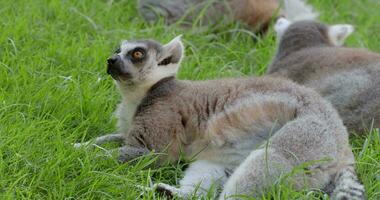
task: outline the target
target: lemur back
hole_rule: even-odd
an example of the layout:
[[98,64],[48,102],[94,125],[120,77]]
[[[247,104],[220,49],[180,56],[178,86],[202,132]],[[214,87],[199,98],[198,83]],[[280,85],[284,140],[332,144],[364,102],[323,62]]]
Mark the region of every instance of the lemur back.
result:
[[[282,181],[297,189],[317,188],[326,190],[332,198],[337,200],[350,199],[365,199],[364,189],[354,171],[354,157],[349,144],[347,131],[334,108],[325,100],[312,90],[283,79],[264,77],[241,78],[200,81],[184,81],[175,78],[183,53],[183,45],[179,38],[175,38],[165,46],[153,41],[124,41],[120,49],[108,61],[108,73],[114,78],[123,98],[118,113],[121,134],[108,137],[109,141],[117,137],[123,138],[124,146],[119,149],[121,161],[127,161],[153,151],[161,153],[159,163],[168,160],[174,162],[178,160],[182,152],[186,158],[193,159],[178,187],[160,183],[154,187],[158,191],[168,195],[174,195],[184,198],[191,198],[194,194],[199,198],[204,197],[212,187],[222,188],[222,192],[217,194],[221,200],[236,195],[242,195],[258,197],[277,182]],[[107,136],[102,136],[97,142],[106,140]],[[293,171],[301,166],[303,167],[298,173]]]
[[267,70],[267,74],[274,76],[285,77],[304,85],[313,88],[332,103],[339,112],[349,130],[358,134],[362,134],[372,127],[376,128],[380,128],[380,54],[375,53],[362,49],[339,47],[343,43],[345,39],[353,30],[351,26],[345,25],[328,26],[317,22],[309,21],[302,21],[291,24],[281,18],[276,26],[279,34],[279,46],[277,54],[272,63]]

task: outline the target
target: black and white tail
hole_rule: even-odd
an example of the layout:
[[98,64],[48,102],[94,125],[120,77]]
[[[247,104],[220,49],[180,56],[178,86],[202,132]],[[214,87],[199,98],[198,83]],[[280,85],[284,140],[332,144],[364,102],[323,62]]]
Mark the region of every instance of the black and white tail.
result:
[[350,166],[348,166],[340,171],[336,176],[334,182],[335,187],[331,195],[331,199],[334,200],[363,200],[367,199],[365,194],[365,190],[364,187],[357,176],[355,172],[354,167]]

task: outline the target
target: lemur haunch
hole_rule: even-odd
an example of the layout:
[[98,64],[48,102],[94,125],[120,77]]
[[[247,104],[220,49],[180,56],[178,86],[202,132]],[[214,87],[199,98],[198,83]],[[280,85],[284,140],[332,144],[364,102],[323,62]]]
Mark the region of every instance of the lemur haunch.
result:
[[332,103],[338,111],[348,129],[359,134],[365,134],[365,129],[376,128],[380,128],[380,54],[371,52],[364,49],[341,47],[348,36],[353,32],[354,28],[350,25],[336,25],[330,26],[314,21],[303,21],[292,23],[288,20],[282,18],[277,21],[275,27],[278,37],[279,44],[277,54],[272,63],[269,67],[267,73],[274,76],[285,77],[303,85],[313,88]]
[[[181,40],[178,36],[165,46],[150,40],[124,41],[119,49],[108,61],[107,71],[114,79],[121,92],[122,100],[118,109],[119,134],[100,137],[95,141],[99,144],[109,140],[124,140],[124,146],[119,149],[121,161],[127,161],[152,151],[167,153],[160,158],[172,161],[178,160],[180,151],[187,157],[196,159],[186,170],[178,188],[162,183],[157,185],[157,190],[189,199],[192,195],[204,196],[212,185],[224,188],[219,198],[224,199],[233,195],[259,196],[279,180],[283,180],[296,189],[317,188],[326,190],[336,200],[365,198],[364,189],[360,183],[354,170],[354,157],[348,142],[348,133],[334,108],[314,91],[286,80],[266,77],[199,81],[189,81],[175,79],[184,51]],[[303,169],[291,176],[286,176],[305,162]]]

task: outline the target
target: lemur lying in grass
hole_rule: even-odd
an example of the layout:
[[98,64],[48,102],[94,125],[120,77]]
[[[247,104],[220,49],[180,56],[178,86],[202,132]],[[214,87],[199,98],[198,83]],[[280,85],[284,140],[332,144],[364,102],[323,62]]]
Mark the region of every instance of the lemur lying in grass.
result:
[[[166,153],[160,160],[177,161],[181,150],[187,158],[196,158],[186,170],[178,188],[161,183],[157,185],[157,189],[168,194],[188,198],[194,195],[204,196],[212,185],[224,188],[219,198],[224,199],[233,195],[259,196],[278,181],[283,180],[296,189],[315,188],[326,190],[335,200],[352,199],[365,199],[365,192],[354,170],[354,157],[348,142],[348,133],[334,108],[314,91],[286,80],[276,78],[260,77],[197,81],[179,80],[175,78],[182,59],[184,50],[181,40],[177,37],[164,46],[152,40],[124,41],[120,48],[108,61],[108,72],[114,79],[121,93],[122,100],[118,109],[119,134],[103,136],[94,141],[98,144],[113,140],[123,141],[124,146],[119,149],[120,160],[124,162],[153,151]],[[291,176],[287,176],[303,165],[301,170]]]
[[303,21],[292,23],[288,20],[284,18],[280,18],[275,25],[279,43],[277,54],[272,63],[267,70],[267,74],[279,77],[285,77],[303,85],[313,88],[332,103],[338,111],[348,129],[358,134],[363,134],[373,126],[375,128],[380,128],[380,54],[371,52],[364,49],[341,47],[348,36],[353,32],[354,28],[350,25],[336,25],[330,26],[314,21]]
[[[284,4],[285,8],[281,9],[278,0],[198,0],[139,0],[138,6],[140,13],[147,21],[156,22],[161,17],[169,24],[176,22],[182,19],[184,23],[192,24],[198,21],[203,24],[212,24],[224,18],[226,20],[238,20],[247,24],[256,30],[260,31],[265,31],[274,17],[278,15],[287,15],[287,17],[293,19],[295,9],[298,16],[302,16],[304,18],[314,18],[315,13],[312,12],[312,8],[302,0],[285,0]],[[284,9],[289,10],[289,12],[284,13]],[[302,11],[302,15],[300,15],[299,11]]]

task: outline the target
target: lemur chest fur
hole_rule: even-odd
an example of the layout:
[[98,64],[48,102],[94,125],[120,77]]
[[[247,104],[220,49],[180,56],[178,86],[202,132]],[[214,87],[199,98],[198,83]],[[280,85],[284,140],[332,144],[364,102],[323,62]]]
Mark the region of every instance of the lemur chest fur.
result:
[[118,107],[116,113],[118,120],[118,128],[120,132],[125,134],[128,132],[129,128],[131,125],[133,117],[134,114],[138,105],[137,103],[133,102],[121,102]]
[[118,130],[120,133],[127,134],[132,124],[134,114],[135,114],[137,108],[142,100],[146,94],[147,89],[142,87],[134,89],[129,88],[125,86],[122,84],[117,84],[119,89],[122,93],[123,98],[116,111],[116,115],[118,119]]

